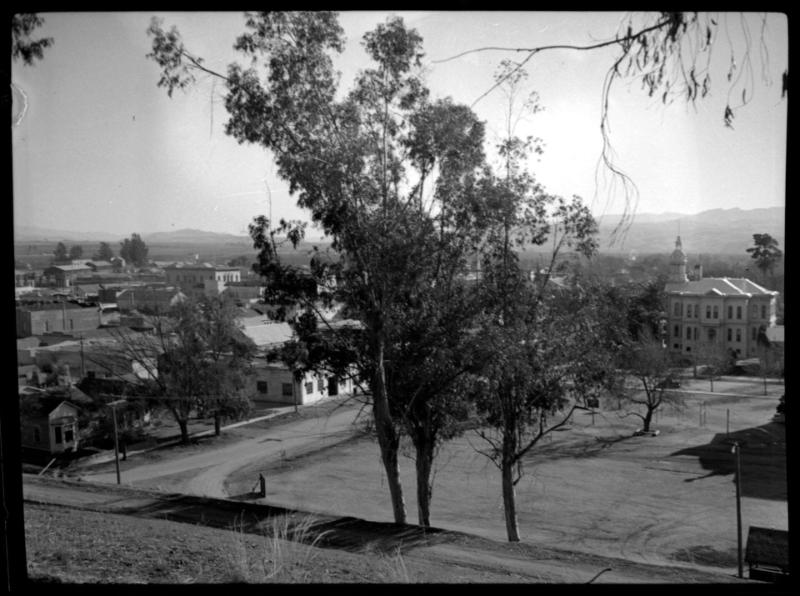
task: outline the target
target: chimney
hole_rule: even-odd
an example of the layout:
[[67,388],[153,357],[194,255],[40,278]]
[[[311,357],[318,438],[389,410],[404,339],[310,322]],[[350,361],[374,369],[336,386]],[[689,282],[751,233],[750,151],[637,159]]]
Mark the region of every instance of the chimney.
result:
[[702,265],[697,263],[694,267],[694,276],[696,281],[702,280],[703,276],[703,272]]

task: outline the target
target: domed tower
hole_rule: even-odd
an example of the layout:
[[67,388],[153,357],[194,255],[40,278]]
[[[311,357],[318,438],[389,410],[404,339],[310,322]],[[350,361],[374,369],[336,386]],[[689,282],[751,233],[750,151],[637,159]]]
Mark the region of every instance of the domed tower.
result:
[[686,272],[687,255],[683,251],[680,236],[678,236],[676,240],[675,249],[672,254],[670,260],[670,270],[668,282],[673,283],[685,283],[689,281]]

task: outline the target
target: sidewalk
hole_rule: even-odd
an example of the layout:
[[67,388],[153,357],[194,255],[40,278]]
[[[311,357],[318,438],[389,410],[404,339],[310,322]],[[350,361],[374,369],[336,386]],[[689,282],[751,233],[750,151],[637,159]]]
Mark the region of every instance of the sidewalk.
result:
[[[179,444],[181,440],[179,432],[175,433],[176,429],[168,427],[152,433],[151,437],[158,439],[160,443],[149,447],[127,451],[127,456],[145,453]],[[284,407],[274,408],[267,414],[222,426],[221,430],[227,430],[270,419],[289,412],[294,411],[294,405]],[[114,461],[115,455],[113,449],[80,460],[79,465],[92,465]],[[213,421],[210,429],[193,431],[188,434],[190,439],[214,435]],[[208,427],[209,423],[199,422],[190,425],[190,427]],[[167,435],[164,431],[170,432]]]

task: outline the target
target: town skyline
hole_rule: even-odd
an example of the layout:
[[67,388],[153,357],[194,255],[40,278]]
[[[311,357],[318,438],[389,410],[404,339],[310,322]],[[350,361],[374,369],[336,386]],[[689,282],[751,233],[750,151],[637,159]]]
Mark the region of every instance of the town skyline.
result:
[[[181,30],[188,49],[206,57],[208,66],[221,72],[235,57],[229,48],[245,22],[240,13],[45,13],[41,34],[55,38],[43,60],[31,67],[14,64],[12,80],[26,97],[17,106],[21,116],[13,131],[14,225],[69,230],[105,230],[115,235],[194,229],[242,235],[254,216],[268,213],[270,195],[274,218],[307,219],[277,175],[269,155],[258,147],[238,145],[221,128],[227,117],[222,104],[222,86],[202,77],[195,87],[170,98],[157,86],[158,66],[145,58],[151,40],[144,34],[153,14]],[[628,82],[619,83],[611,95],[612,138],[620,164],[639,187],[638,213],[680,212],[690,214],[716,208],[785,206],[785,172],[786,102],[780,99],[780,74],[785,65],[788,39],[785,16],[771,13],[768,18],[769,65],[763,74],[773,85],[759,83],[760,66],[753,55],[755,78],[753,102],[737,111],[732,130],[723,125],[721,115],[725,100],[724,75],[716,78],[721,86],[691,108],[681,102],[664,107]],[[440,63],[460,52],[499,43],[522,46],[560,41],[578,44],[614,35],[623,13],[438,13],[398,12],[424,39],[426,74],[435,97],[450,97],[469,106],[492,85],[492,74],[506,53],[483,52]],[[533,116],[526,130],[544,140],[544,154],[529,166],[549,191],[566,196],[577,194],[592,203],[595,215],[623,212],[619,200],[606,205],[602,193],[595,198],[594,172],[600,149],[599,114],[603,54],[543,53],[529,65],[531,89],[538,91],[544,111]],[[358,69],[366,66],[360,36],[394,13],[355,11],[340,15],[349,43],[336,65],[342,72],[342,88],[348,87]],[[487,136],[491,141],[498,133],[499,99],[491,94],[473,105],[478,117],[487,122]],[[747,14],[751,27],[761,26],[757,18]]]

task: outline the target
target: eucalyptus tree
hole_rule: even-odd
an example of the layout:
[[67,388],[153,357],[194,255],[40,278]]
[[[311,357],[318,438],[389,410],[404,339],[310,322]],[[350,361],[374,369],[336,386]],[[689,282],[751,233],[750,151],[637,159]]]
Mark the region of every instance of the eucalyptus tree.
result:
[[[579,250],[591,255],[593,248],[591,215],[577,199],[571,202],[541,194],[534,195],[526,201],[534,211],[550,202],[556,202],[560,232],[542,218],[525,216],[520,209],[519,196],[505,193],[512,200],[495,243],[484,257],[484,275],[480,285],[487,305],[480,337],[485,343],[486,357],[472,387],[472,396],[482,425],[477,433],[487,447],[478,451],[491,460],[500,471],[507,534],[509,541],[518,541],[520,537],[516,511],[515,487],[524,475],[524,459],[544,437],[567,424],[576,410],[587,408],[591,399],[599,397],[614,380],[613,356],[615,347],[607,334],[599,292],[586,291],[579,286],[555,287],[551,268],[562,247],[574,240]],[[550,268],[532,277],[520,268],[516,254],[511,249],[513,243],[531,239],[537,244],[543,243],[556,233]]]
[[[470,392],[482,425],[477,432],[488,447],[480,451],[500,469],[507,536],[510,541],[519,541],[515,487],[524,475],[524,457],[547,435],[567,423],[576,409],[584,408],[590,398],[598,396],[612,375],[610,337],[605,331],[600,294],[583,292],[579,286],[554,290],[553,281],[560,254],[569,246],[588,257],[596,252],[596,223],[578,196],[569,201],[547,193],[525,167],[530,152],[542,152],[538,138],[522,139],[514,135],[514,103],[521,96],[522,71],[505,62],[495,77],[507,98],[506,135],[497,148],[502,162],[499,175],[488,171],[480,181],[485,210],[481,215],[487,225],[481,247],[482,272],[477,290],[484,307],[479,328],[484,351],[481,368],[473,372],[474,380]],[[524,271],[517,252],[531,246],[541,246],[553,244],[548,265],[541,271]],[[521,112],[535,113],[539,108],[535,93],[526,96]]]
[[[298,303],[303,310],[294,323],[299,340],[293,358],[307,367],[343,366],[339,355],[350,353],[359,379],[371,393],[372,412],[396,522],[405,523],[406,513],[398,463],[401,422],[396,415],[402,399],[392,393],[392,351],[401,345],[411,303],[431,295],[426,290],[465,267],[467,254],[474,250],[482,234],[476,179],[483,164],[483,126],[469,109],[447,100],[432,100],[420,74],[423,55],[420,36],[395,17],[364,35],[363,45],[373,65],[360,71],[350,90],[341,92],[331,55],[343,51],[345,37],[334,12],[272,12],[247,15],[246,30],[233,46],[248,60],[247,67],[233,62],[224,74],[213,72],[185,48],[177,29],[166,30],[154,19],[149,32],[153,38],[152,57],[163,70],[158,84],[169,92],[193,84],[195,72],[206,72],[223,79],[228,88],[225,104],[230,116],[225,131],[240,142],[261,145],[272,152],[279,176],[286,180],[298,203],[331,240],[332,259],[315,253],[309,270],[282,264],[276,245],[276,233],[296,245],[304,236],[303,226],[288,221],[276,226],[264,217],[257,217],[250,228],[258,256],[257,271],[267,279],[268,298],[286,311]],[[339,301],[362,327],[341,334],[321,317],[320,303]]]

